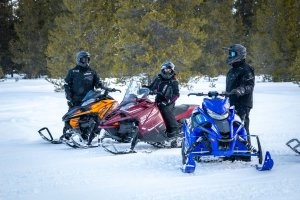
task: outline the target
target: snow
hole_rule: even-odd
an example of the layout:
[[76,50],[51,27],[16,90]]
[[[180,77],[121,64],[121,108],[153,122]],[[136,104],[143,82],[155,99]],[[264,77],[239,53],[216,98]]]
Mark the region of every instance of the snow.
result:
[[[300,138],[299,130],[300,108],[300,88],[292,83],[256,82],[254,97],[254,107],[251,111],[250,118],[250,129],[253,134],[259,135],[264,152],[269,150],[275,163],[271,171],[257,171],[254,167],[257,161],[254,157],[251,163],[225,161],[221,162],[197,163],[196,171],[192,174],[181,173],[181,158],[180,149],[157,149],[147,144],[139,143],[136,147],[138,153],[123,155],[112,155],[101,148],[85,149],[74,149],[63,144],[49,144],[39,136],[37,131],[44,126],[48,127],[56,139],[60,136],[63,125],[61,118],[67,110],[66,100],[63,93],[56,93],[53,86],[43,79],[31,80],[20,79],[20,81],[6,80],[0,83],[0,200],[21,200],[84,199],[104,199],[157,200],[174,199],[178,200],[215,199],[231,200],[236,199],[251,200],[269,199],[276,200],[282,199],[293,200],[299,199],[300,195],[299,181],[300,157],[284,144],[291,138]],[[187,97],[188,92],[204,92],[210,90],[224,91],[225,85],[225,77],[219,77],[215,83],[215,88],[211,88],[211,82],[201,79],[190,84],[191,90],[181,87],[181,96],[178,100],[177,104],[187,103],[200,104],[202,98],[194,96]],[[113,97],[120,101],[124,95],[125,87],[121,85],[110,85],[123,91],[120,93],[112,93]],[[145,150],[153,152],[145,154]]]

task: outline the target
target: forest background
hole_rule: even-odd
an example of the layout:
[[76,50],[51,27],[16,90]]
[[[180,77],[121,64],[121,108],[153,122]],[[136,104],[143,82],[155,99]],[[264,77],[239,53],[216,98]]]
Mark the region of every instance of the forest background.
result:
[[162,62],[169,59],[175,64],[179,79],[183,82],[196,75],[213,77],[224,74],[230,69],[225,62],[227,52],[222,47],[235,43],[239,43],[247,47],[248,52],[247,60],[255,69],[257,75],[262,75],[274,81],[300,81],[300,1],[295,0],[154,0],[0,0],[0,78],[6,74],[23,73],[29,78],[35,78],[46,75],[51,78],[64,78],[68,70],[75,66],[75,55],[80,50],[85,50],[91,53],[91,65],[99,74],[101,78],[113,77],[122,78],[143,73],[151,77],[158,73]]

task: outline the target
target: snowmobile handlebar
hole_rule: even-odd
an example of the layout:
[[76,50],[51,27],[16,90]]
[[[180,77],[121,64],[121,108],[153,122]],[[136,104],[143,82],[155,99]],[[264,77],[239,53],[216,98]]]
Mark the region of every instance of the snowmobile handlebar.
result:
[[206,94],[202,93],[189,93],[188,96],[194,96],[192,95],[197,96],[204,96]]
[[108,95],[109,92],[117,92],[117,91],[121,93],[121,90],[113,88],[105,88],[104,91],[104,95]]
[[229,96],[230,94],[231,93],[223,92],[220,93],[216,91],[210,91],[207,93],[202,93],[204,92],[198,93],[189,93],[188,96],[193,96],[191,95],[198,96],[203,96],[214,97],[214,98],[219,96],[226,97],[224,96]]

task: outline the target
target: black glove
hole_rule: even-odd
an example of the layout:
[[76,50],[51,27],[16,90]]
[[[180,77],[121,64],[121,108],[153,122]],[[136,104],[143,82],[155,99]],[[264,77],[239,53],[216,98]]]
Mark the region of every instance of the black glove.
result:
[[108,91],[111,92],[116,92],[116,89],[114,88],[108,88]]
[[161,101],[163,102],[159,102],[158,105],[158,106],[162,106],[162,107],[170,105],[171,104],[165,101]]
[[150,88],[146,85],[142,85],[143,88]]
[[232,90],[231,90],[230,94],[233,94],[237,96],[238,97],[242,96],[242,91],[239,89],[234,89]]
[[67,103],[70,108],[74,106],[73,102],[70,100],[68,100]]

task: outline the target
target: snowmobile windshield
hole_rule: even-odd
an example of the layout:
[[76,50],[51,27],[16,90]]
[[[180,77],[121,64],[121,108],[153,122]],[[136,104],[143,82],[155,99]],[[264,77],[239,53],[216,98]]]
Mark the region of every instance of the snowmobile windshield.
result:
[[90,90],[83,99],[82,102],[83,102],[82,105],[83,106],[87,105],[91,103],[95,102],[95,101],[101,94],[101,92],[96,90]]
[[131,102],[135,102],[137,98],[145,98],[149,95],[150,91],[148,88],[145,88],[141,87],[141,83],[137,81],[134,80],[130,82],[127,89],[122,101],[120,104],[121,105],[127,104],[127,103]]

